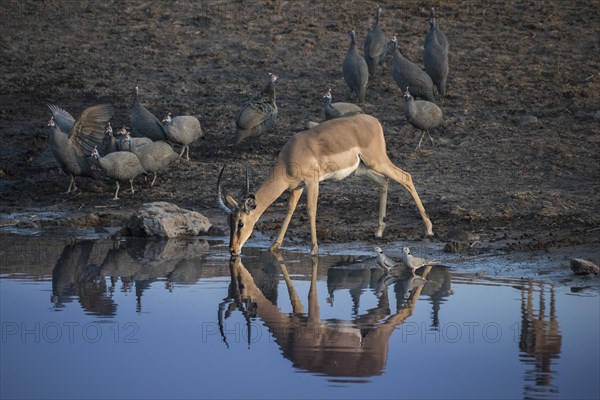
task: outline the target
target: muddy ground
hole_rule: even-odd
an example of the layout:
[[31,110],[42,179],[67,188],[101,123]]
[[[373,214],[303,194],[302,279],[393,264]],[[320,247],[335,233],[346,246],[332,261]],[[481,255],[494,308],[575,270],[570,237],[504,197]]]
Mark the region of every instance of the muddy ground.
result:
[[[67,211],[86,216],[77,223],[117,226],[144,202],[166,201],[204,213],[219,227],[226,229],[225,221],[216,204],[215,186],[220,168],[227,162],[226,189],[233,194],[242,193],[244,165],[249,167],[253,189],[258,187],[286,139],[323,117],[322,92],[331,86],[335,101],[354,101],[342,80],[341,65],[348,48],[347,29],[356,28],[360,49],[373,20],[374,2],[284,1],[183,1],[161,2],[7,1],[0,2],[0,137],[1,213],[32,210]],[[411,174],[438,236],[433,241],[444,241],[449,232],[456,229],[477,234],[483,243],[494,243],[506,250],[532,251],[573,246],[597,250],[600,237],[600,9],[595,0],[570,1],[466,1],[436,2],[438,22],[450,41],[448,95],[436,101],[444,111],[445,126],[433,132],[435,147],[425,140],[421,152],[414,151],[420,134],[404,120],[401,92],[390,76],[391,60],[369,83],[364,110],[381,119],[391,160]],[[138,177],[136,194],[122,193],[120,201],[113,201],[114,182],[78,178],[79,193],[65,195],[69,179],[58,167],[48,149],[47,103],[56,104],[77,116],[87,106],[110,101],[116,108],[112,126],[129,125],[133,88],[138,83],[143,104],[161,118],[168,110],[175,115],[199,115],[206,139],[191,146],[192,161],[179,163],[160,174],[153,189]],[[321,243],[342,243],[356,240],[379,243],[421,239],[425,228],[406,190],[391,184],[385,239],[372,240],[376,228],[378,201],[376,188],[355,177],[340,183],[323,185],[319,199],[318,232]],[[234,119],[241,104],[262,89],[270,71],[280,75],[276,89],[280,116],[276,128],[262,139],[264,149],[233,146]],[[421,65],[429,2],[382,1],[382,28],[388,38],[397,33],[402,54]],[[256,226],[263,234],[274,235],[285,209],[286,194],[269,209]],[[291,242],[307,243],[309,236],[304,198],[287,234]]]

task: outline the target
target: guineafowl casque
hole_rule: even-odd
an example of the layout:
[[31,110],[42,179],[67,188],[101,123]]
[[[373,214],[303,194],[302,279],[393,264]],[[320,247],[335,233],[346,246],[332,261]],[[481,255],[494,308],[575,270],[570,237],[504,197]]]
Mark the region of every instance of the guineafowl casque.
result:
[[351,103],[340,102],[332,103],[332,97],[331,88],[328,91],[324,93],[323,98],[325,98],[325,109],[324,107],[325,120],[327,120],[355,115],[363,112],[362,108],[355,104]]
[[269,73],[269,82],[261,93],[243,104],[236,118],[235,145],[239,145],[244,139],[256,137],[260,144],[260,137],[270,129],[277,122],[278,114],[278,108],[276,104],[275,88],[275,84],[278,78],[275,74]]
[[63,109],[55,105],[48,104],[47,106],[51,111],[53,115],[53,119],[55,123],[62,132],[69,133],[72,129],[75,123],[75,119],[70,113]]
[[162,121],[166,129],[168,137],[171,141],[182,145],[180,156],[181,158],[185,150],[187,149],[186,156],[186,160],[189,161],[189,150],[190,144],[203,137],[203,133],[201,127],[200,122],[196,117],[190,116],[177,116],[172,118],[170,113],[165,117]]
[[449,70],[448,57],[448,45],[446,37],[437,24],[435,17],[435,10],[431,6],[430,19],[429,21],[430,27],[425,39],[423,54],[423,59],[425,70],[432,80],[439,94],[443,96],[446,94],[446,83]]
[[133,153],[138,157],[144,170],[148,173],[153,173],[153,179],[150,186],[153,187],[157,177],[157,173],[169,166],[170,163],[180,159],[180,157],[173,149],[169,143],[162,141],[158,141],[141,145],[135,145],[130,138],[123,141],[122,145],[126,144],[125,150]]
[[147,137],[154,141],[164,140],[168,140],[166,131],[159,119],[150,112],[147,108],[143,106],[139,100],[139,89],[137,84],[134,90],[134,102],[131,114],[131,127],[133,135],[137,137]]
[[343,62],[343,73],[344,79],[349,88],[357,97],[357,102],[361,103],[365,100],[366,88],[368,83],[369,73],[367,62],[363,56],[359,54],[356,43],[356,34],[354,30],[349,31],[350,43],[347,54]]
[[380,21],[382,13],[381,7],[377,6],[376,9],[376,19],[372,29],[369,32],[366,37],[364,44],[364,57],[367,63],[370,77],[374,77],[377,66],[384,63],[387,53],[387,42],[385,36],[380,27]]
[[415,150],[419,150],[425,133],[428,135],[433,146],[434,142],[429,132],[429,130],[437,128],[443,124],[443,114],[441,109],[435,104],[428,101],[418,100],[414,100],[409,91],[408,86],[404,95],[404,113],[407,120],[412,126],[422,131],[422,135]]
[[394,36],[391,41],[393,48],[393,57],[392,76],[397,85],[403,90],[407,87],[411,89],[413,96],[421,98],[433,102],[435,101],[433,89],[433,84],[432,80],[426,72],[403,56],[398,49],[398,44],[396,36]]
[[101,157],[96,147],[94,148],[91,154],[91,161],[95,164],[108,175],[108,177],[116,181],[116,191],[113,200],[119,200],[118,195],[120,187],[120,181],[129,181],[132,193],[134,193],[133,182],[134,178],[147,172],[143,168],[139,159],[135,154],[125,151],[119,151],[111,153],[103,157]]
[[55,122],[54,116],[50,118],[48,125],[51,129],[50,138],[50,148],[56,160],[64,172],[70,175],[70,183],[66,193],[77,190],[74,177],[77,176],[95,177],[87,158],[95,147],[101,144],[104,136],[104,127],[113,114],[114,110],[112,106],[108,104],[104,104],[87,108],[82,113],[78,120],[74,122],[73,126],[70,132],[63,132]]

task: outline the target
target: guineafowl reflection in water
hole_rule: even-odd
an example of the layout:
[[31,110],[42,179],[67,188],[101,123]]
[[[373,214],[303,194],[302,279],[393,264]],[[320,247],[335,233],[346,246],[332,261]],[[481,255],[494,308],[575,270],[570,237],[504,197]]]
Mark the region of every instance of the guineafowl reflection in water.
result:
[[[225,325],[227,317],[237,308],[245,315],[248,330],[252,328],[251,319],[258,316],[273,336],[275,342],[279,345],[284,356],[293,362],[294,367],[307,371],[321,373],[331,376],[364,377],[381,375],[386,365],[389,340],[394,330],[411,316],[423,287],[417,287],[411,292],[403,306],[394,313],[390,312],[389,300],[386,289],[378,299],[377,306],[348,321],[328,319],[322,321],[317,293],[317,281],[318,257],[311,257],[311,278],[308,296],[308,307],[305,309],[289,275],[281,254],[275,253],[278,265],[285,280],[293,313],[284,312],[275,304],[268,300],[256,284],[253,277],[243,264],[241,257],[231,257],[230,266],[231,279],[228,291],[228,297],[219,306],[219,324],[224,343],[228,344]],[[424,277],[429,274],[431,267],[426,267],[423,271]],[[249,347],[252,333],[248,331]],[[378,274],[382,271],[374,269]]]
[[56,309],[60,309],[77,298],[84,310],[88,313],[100,316],[112,316],[116,315],[117,305],[110,296],[104,280],[100,278],[100,266],[90,262],[90,257],[95,241],[83,241],[65,246],[52,272],[52,294],[51,301]]

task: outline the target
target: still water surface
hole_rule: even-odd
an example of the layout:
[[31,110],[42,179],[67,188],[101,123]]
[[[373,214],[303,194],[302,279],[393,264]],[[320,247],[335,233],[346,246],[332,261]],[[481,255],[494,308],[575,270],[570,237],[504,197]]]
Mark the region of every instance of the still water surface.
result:
[[0,305],[2,328],[0,367],[0,398],[202,398],[598,398],[600,394],[600,303],[597,291],[573,294],[569,288],[536,281],[476,278],[457,274],[451,268],[435,267],[421,272],[424,277],[382,273],[370,255],[312,257],[303,253],[272,254],[258,249],[248,249],[242,258],[230,260],[224,246],[200,240],[141,241],[68,241],[3,236],[1,254]]

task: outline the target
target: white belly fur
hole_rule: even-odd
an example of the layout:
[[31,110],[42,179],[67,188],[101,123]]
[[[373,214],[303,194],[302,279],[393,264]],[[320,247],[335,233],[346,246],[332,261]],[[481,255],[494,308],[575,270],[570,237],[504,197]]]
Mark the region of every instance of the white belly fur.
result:
[[338,181],[342,180],[346,178],[352,174],[359,168],[360,164],[360,159],[357,155],[356,163],[350,167],[339,169],[329,166],[329,165],[325,167],[325,173],[320,177],[319,181],[332,180]]

